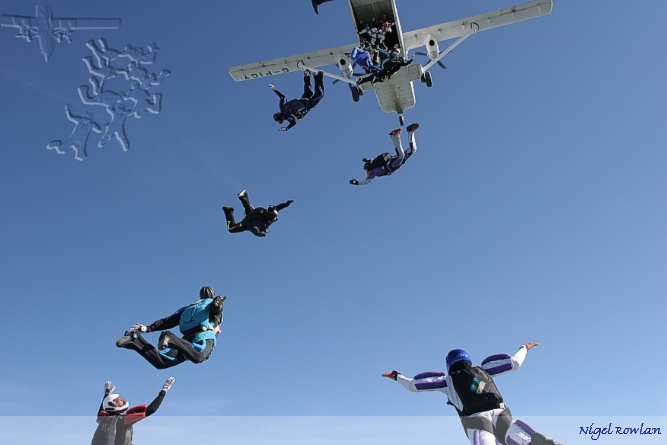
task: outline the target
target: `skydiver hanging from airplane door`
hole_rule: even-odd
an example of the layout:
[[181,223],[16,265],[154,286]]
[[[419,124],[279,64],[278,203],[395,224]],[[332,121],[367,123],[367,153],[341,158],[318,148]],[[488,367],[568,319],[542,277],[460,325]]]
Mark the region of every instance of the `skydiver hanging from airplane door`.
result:
[[281,125],[286,119],[289,123],[288,127],[280,127],[280,131],[287,131],[296,125],[299,120],[304,118],[308,112],[316,106],[320,102],[324,95],[323,71],[317,71],[314,76],[315,82],[315,91],[312,89],[310,80],[311,74],[309,70],[304,71],[304,92],[301,98],[287,101],[285,96],[276,89],[274,85],[269,84],[269,87],[280,97],[279,106],[281,110],[273,115],[274,120]]
[[380,65],[381,71],[373,73],[357,80],[357,85],[361,85],[369,81],[370,81],[374,84],[378,82],[382,82],[391,78],[392,75],[399,71],[401,67],[410,65],[414,60],[414,54],[411,59],[406,59],[397,55],[397,52],[393,51],[388,51],[384,49],[376,50],[380,53],[383,59]]
[[370,53],[356,46],[351,53],[349,53],[350,58],[352,59],[360,66],[369,74],[372,72],[379,72],[381,69],[372,62]]
[[409,140],[409,150],[403,150],[401,139],[401,128],[392,131],[389,135],[393,142],[395,147],[396,155],[392,156],[388,153],[383,153],[372,160],[367,158],[363,159],[366,175],[366,179],[362,181],[352,179],[348,182],[353,185],[368,185],[375,177],[386,176],[390,175],[400,168],[417,150],[417,146],[414,132],[419,128],[419,124],[413,123],[406,128],[408,132]]

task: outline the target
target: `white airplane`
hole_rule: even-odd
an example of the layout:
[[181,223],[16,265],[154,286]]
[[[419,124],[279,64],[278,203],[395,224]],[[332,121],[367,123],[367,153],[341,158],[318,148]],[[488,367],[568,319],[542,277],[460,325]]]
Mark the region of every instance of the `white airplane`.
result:
[[[537,0],[487,13],[448,22],[403,33],[399,20],[395,0],[348,0],[350,9],[357,33],[363,30],[366,25],[386,16],[387,20],[394,23],[391,32],[386,35],[385,42],[389,48],[395,47],[399,49],[399,56],[406,57],[409,51],[424,46],[430,60],[425,66],[415,63],[401,69],[387,80],[373,84],[369,82],[358,86],[353,77],[358,78],[347,55],[362,42],[333,48],[228,68],[230,75],[236,81],[258,79],[301,70],[313,69],[329,65],[337,65],[342,75],[323,72],[327,76],[348,83],[352,93],[353,99],[356,103],[364,92],[374,88],[381,109],[388,113],[398,113],[401,127],[404,123],[403,112],[412,108],[416,102],[413,82],[419,80],[428,87],[432,86],[431,68],[467,38],[478,32],[549,14],[553,11],[553,0]],[[457,39],[443,51],[439,50],[438,41]]]
[[53,18],[51,5],[37,5],[35,17],[5,14],[1,14],[2,20],[0,26],[18,28],[19,32],[16,37],[25,39],[30,43],[35,36],[39,41],[40,51],[47,62],[53,53],[56,42],[60,43],[63,39],[71,43],[71,35],[74,30],[81,29],[89,30],[96,29],[118,29],[121,24],[121,18]]

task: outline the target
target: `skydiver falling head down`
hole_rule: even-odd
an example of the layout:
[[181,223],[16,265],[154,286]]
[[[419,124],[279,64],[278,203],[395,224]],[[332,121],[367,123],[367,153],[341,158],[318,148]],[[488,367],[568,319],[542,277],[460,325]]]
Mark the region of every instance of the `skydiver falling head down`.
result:
[[279,106],[281,110],[273,115],[274,120],[281,125],[286,120],[290,123],[285,127],[281,127],[279,131],[287,131],[296,125],[299,120],[304,118],[308,112],[316,106],[320,102],[324,95],[323,71],[319,71],[314,75],[315,83],[315,92],[312,88],[310,79],[311,75],[309,70],[304,71],[304,92],[301,98],[287,101],[285,96],[276,89],[274,85],[269,84],[269,87],[280,97]]
[[440,372],[423,372],[412,378],[405,377],[398,370],[381,374],[385,377],[393,379],[412,392],[437,391],[444,393],[448,398],[448,403],[456,409],[471,445],[496,445],[496,440],[504,445],[561,445],[560,443],[536,431],[520,420],[512,421],[512,416],[495,384],[493,376],[498,376],[518,369],[523,363],[529,349],[540,344],[530,343],[521,346],[515,355],[499,354],[486,358],[479,367],[473,367],[470,357],[464,350],[456,349],[449,352],[446,358],[447,374]]
[[[204,286],[200,291],[200,300],[179,309],[174,313],[147,326],[137,323],[116,342],[117,347],[135,350],[157,369],[165,369],[175,366],[188,360],[194,363],[201,363],[207,361],[217,344],[217,337],[221,331],[221,326],[223,322],[223,303],[227,297],[216,296],[214,289],[209,286]],[[143,338],[142,334],[155,331],[163,331],[159,337],[157,349]],[[178,326],[183,338],[179,337],[167,330]]]
[[111,385],[111,381],[106,382],[105,387],[104,398],[100,406],[97,417],[98,426],[93,437],[91,445],[131,445],[133,436],[133,425],[139,421],[151,415],[156,412],[173,383],[175,379],[170,376],[165,382],[157,397],[152,401],[150,405],[138,405],[129,409],[129,403],[118,394],[112,394],[116,387]]
[[278,220],[278,212],[292,204],[293,200],[289,200],[275,206],[271,205],[267,208],[259,207],[256,208],[250,204],[247,191],[243,190],[236,195],[243,204],[245,217],[240,223],[236,222],[234,216],[234,207],[226,206],[222,206],[227,222],[227,228],[230,233],[239,233],[245,231],[251,231],[255,236],[264,237],[269,231],[269,226]]
[[419,127],[419,123],[413,123],[407,127],[409,139],[409,150],[403,150],[401,139],[401,128],[392,131],[389,135],[394,144],[396,155],[392,156],[388,153],[384,153],[373,159],[364,158],[363,160],[366,173],[366,180],[360,181],[352,178],[349,182],[353,185],[367,185],[376,177],[391,175],[403,165],[417,150],[417,146],[414,133]]

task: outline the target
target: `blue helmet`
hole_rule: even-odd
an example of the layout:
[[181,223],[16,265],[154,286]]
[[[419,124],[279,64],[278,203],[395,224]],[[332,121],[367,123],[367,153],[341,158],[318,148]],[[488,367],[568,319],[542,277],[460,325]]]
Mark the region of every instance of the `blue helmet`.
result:
[[458,362],[465,361],[472,362],[469,356],[465,350],[459,349],[455,349],[450,351],[447,355],[446,360],[447,371],[449,372],[451,366]]

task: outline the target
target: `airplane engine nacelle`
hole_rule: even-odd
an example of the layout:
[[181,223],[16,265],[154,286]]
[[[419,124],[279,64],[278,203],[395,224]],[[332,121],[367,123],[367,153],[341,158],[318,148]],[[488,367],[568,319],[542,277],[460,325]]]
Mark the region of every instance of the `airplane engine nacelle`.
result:
[[439,53],[439,49],[438,42],[434,39],[430,39],[427,44],[426,48],[428,57],[431,59],[433,59],[437,57]]
[[349,78],[351,77],[353,73],[353,69],[349,61],[345,59],[340,59],[338,65],[339,68],[344,77]]

